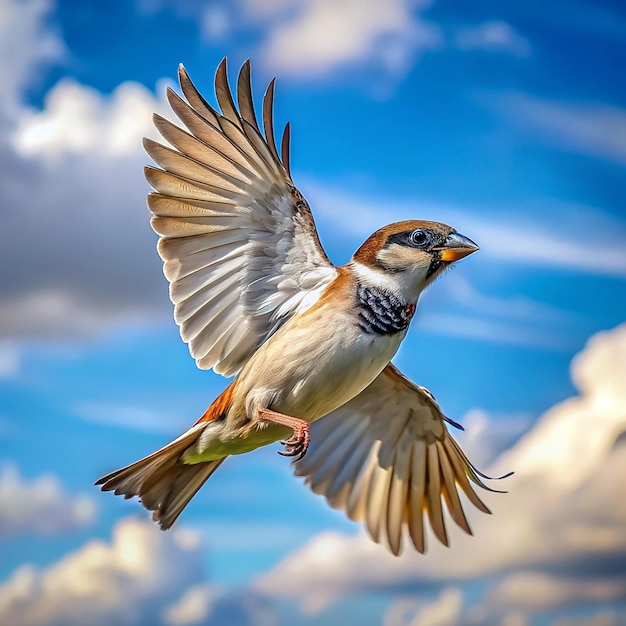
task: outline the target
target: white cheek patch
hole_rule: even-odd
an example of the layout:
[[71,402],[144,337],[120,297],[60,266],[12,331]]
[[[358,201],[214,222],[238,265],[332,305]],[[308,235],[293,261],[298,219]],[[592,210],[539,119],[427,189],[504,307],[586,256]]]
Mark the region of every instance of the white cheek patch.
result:
[[364,284],[392,294],[404,302],[415,302],[427,283],[426,275],[430,264],[423,265],[414,263],[409,265],[407,269],[400,271],[386,270],[364,265],[353,260],[351,264],[357,278]]
[[385,271],[381,269],[373,268],[367,265],[362,264],[356,261],[352,261],[351,265],[358,279],[369,285],[377,287],[379,289],[388,291],[392,293],[399,293],[399,286],[394,274]]
[[413,271],[422,267],[425,274],[431,262],[431,256],[420,250],[396,244],[391,244],[380,250],[376,255],[377,260],[384,266],[394,270],[404,270],[410,267]]

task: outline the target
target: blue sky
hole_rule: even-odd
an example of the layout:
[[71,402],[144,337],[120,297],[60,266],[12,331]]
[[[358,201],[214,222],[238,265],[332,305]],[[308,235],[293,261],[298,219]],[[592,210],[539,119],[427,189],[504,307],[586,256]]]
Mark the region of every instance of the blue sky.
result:
[[[356,0],[243,0],[208,3],[168,0],[103,3],[42,0],[3,0],[0,14],[0,622],[30,625],[83,624],[371,624],[432,626],[450,624],[611,625],[626,621],[626,511],[618,494],[626,474],[623,443],[625,430],[626,310],[626,87],[619,71],[626,63],[626,12],[619,2],[522,3],[377,0],[366,5]],[[232,74],[250,56],[256,95],[277,75],[276,121],[292,123],[293,178],[313,208],[323,244],[334,262],[343,263],[374,229],[401,218],[447,221],[482,247],[428,290],[395,362],[409,377],[432,390],[447,414],[464,424],[463,444],[480,467],[516,471],[507,495],[488,499],[495,515],[473,519],[474,538],[454,534],[450,550],[433,545],[428,555],[392,558],[294,478],[288,462],[273,447],[227,462],[195,498],[172,533],[158,533],[136,502],[124,502],[93,489],[94,479],[163,445],[197,419],[227,382],[217,375],[197,370],[175,328],[145,203],[141,136],[151,135],[151,112],[167,113],[163,94],[181,61],[210,101],[214,69],[226,54]]]

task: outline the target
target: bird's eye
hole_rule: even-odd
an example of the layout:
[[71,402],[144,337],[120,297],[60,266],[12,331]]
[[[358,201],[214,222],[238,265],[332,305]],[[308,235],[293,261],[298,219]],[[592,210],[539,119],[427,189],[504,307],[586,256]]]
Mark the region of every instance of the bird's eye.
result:
[[418,230],[413,231],[410,235],[410,239],[411,243],[415,245],[420,246],[424,244],[428,241],[428,237],[427,233],[423,230]]

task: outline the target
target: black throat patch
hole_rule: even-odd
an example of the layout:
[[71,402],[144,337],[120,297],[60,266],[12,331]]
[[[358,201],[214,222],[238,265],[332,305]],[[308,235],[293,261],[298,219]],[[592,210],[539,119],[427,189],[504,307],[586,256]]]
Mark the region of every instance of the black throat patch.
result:
[[359,326],[366,334],[391,335],[403,331],[408,327],[416,309],[416,303],[405,303],[393,295],[377,289],[365,286],[359,283],[357,287],[357,301],[359,308]]

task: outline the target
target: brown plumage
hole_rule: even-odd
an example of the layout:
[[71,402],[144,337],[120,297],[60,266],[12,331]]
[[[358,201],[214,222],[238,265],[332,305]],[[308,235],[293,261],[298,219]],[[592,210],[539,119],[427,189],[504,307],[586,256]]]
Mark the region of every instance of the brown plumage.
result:
[[235,390],[235,382],[231,382],[226,388],[212,403],[202,416],[197,420],[196,424],[218,420],[224,418],[228,411],[232,405],[233,398],[233,394]]

